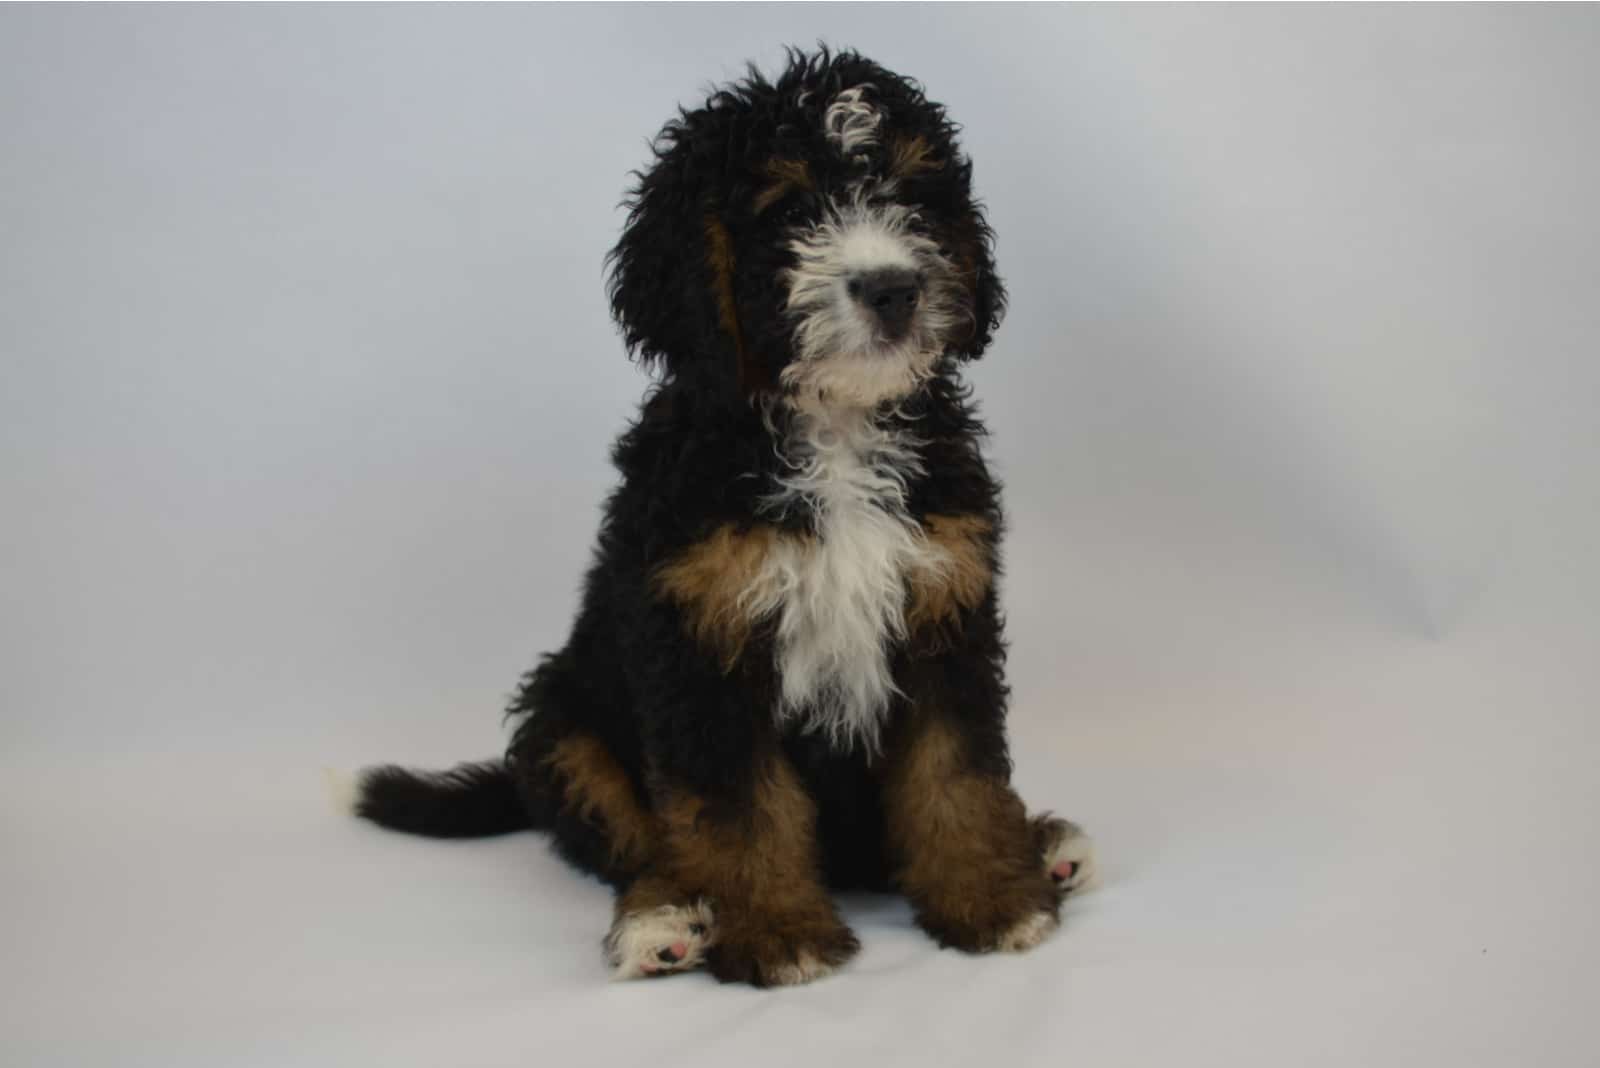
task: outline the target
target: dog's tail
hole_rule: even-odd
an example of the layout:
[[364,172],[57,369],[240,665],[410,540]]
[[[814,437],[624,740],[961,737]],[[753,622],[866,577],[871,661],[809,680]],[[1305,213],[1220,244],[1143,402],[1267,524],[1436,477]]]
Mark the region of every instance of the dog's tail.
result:
[[351,808],[356,815],[393,830],[440,838],[488,837],[536,827],[536,820],[504,760],[461,764],[445,772],[419,772],[391,765],[369,768],[361,774]]

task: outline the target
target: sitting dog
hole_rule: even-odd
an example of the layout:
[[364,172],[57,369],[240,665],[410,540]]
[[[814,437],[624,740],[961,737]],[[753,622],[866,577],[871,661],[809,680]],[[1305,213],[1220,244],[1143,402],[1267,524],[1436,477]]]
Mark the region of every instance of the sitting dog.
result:
[[565,646],[525,676],[509,711],[517,725],[505,759],[430,774],[383,766],[364,773],[356,811],[384,827],[443,837],[548,829],[563,856],[617,888],[615,921],[603,945],[617,977],[664,975],[705,965],[717,978],[766,986],[812,981],[843,965],[859,948],[827,888],[899,890],[913,903],[917,922],[942,944],[973,952],[1028,950],[1056,928],[1061,900],[1092,877],[1091,843],[1071,822],[1029,814],[1009,784],[1002,627],[996,599],[1001,512],[960,365],[983,354],[1004,309],[989,230],[950,120],[916,85],[855,54],[793,54],[776,81],[751,73],[665,126],[631,195],[625,228],[608,261],[610,305],[630,351],[659,377],[613,454],[623,480],[607,503],[578,618]]

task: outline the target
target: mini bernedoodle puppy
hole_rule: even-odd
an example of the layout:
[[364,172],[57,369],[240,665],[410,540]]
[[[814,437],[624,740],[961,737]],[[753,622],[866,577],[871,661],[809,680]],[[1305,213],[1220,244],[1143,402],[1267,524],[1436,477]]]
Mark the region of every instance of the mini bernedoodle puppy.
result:
[[659,378],[613,455],[623,479],[607,504],[579,615],[567,644],[526,676],[508,711],[517,725],[505,759],[433,774],[381,766],[363,775],[356,811],[385,827],[449,838],[548,829],[564,857],[617,888],[615,920],[603,946],[617,977],[664,975],[704,966],[720,979],[772,986],[812,981],[843,965],[859,948],[827,888],[896,889],[913,902],[917,922],[941,944],[973,952],[1028,950],[1057,928],[1061,899],[1092,879],[1091,843],[1073,823],[1028,813],[1009,783],[1002,628],[996,597],[1001,511],[960,364],[982,355],[1002,314],[1005,296],[992,261],[992,238],[949,118],[917,85],[853,53],[794,54],[775,82],[755,72],[665,126],[631,196],[625,229],[609,260],[610,305],[630,351]]

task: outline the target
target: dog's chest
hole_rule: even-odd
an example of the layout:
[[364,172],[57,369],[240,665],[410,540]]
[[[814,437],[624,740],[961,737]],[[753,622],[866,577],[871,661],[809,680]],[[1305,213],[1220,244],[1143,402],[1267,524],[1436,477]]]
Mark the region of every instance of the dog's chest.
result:
[[906,482],[921,472],[914,442],[865,421],[810,425],[790,452],[790,468],[779,481],[773,507],[810,509],[815,537],[780,541],[768,556],[751,590],[775,620],[775,659],[780,681],[777,717],[823,733],[840,746],[861,742],[871,749],[895,688],[889,663],[893,643],[904,635],[908,578],[939,569],[939,551],[905,509]]

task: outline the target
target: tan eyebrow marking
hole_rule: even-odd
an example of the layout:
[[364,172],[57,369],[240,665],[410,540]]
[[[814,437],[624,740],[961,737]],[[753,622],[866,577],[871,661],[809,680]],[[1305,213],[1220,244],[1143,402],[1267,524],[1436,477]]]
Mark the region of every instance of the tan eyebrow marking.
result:
[[943,161],[936,158],[931,147],[923,137],[917,136],[909,139],[897,139],[892,146],[888,172],[891,177],[900,178],[908,178],[927,172],[942,169]]
[[754,214],[760,214],[785,197],[796,188],[810,190],[815,187],[808,166],[804,161],[772,159],[765,164],[765,171],[773,181],[756,196],[753,206]]

